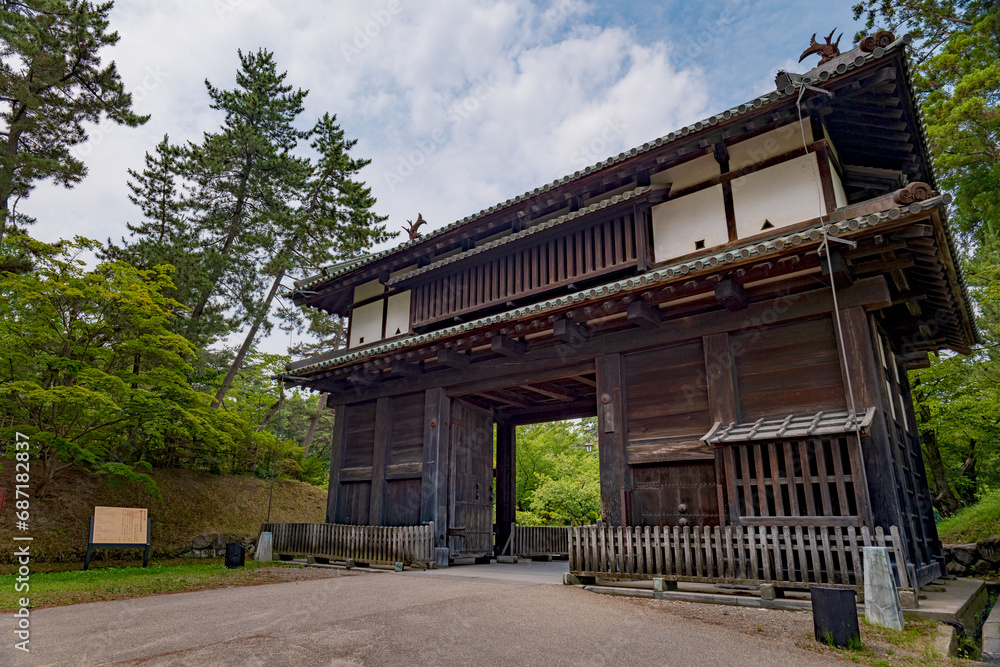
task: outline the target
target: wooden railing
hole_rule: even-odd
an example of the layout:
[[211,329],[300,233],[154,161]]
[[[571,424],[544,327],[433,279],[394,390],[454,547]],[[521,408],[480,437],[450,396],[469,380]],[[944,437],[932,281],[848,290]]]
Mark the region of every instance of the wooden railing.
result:
[[545,556],[569,556],[569,527],[563,526],[519,526],[513,525],[513,554],[522,557]]
[[401,562],[407,564],[434,561],[434,529],[432,524],[417,526],[365,526],[330,524],[308,524],[266,523],[261,525],[261,532],[268,531],[272,532],[273,554],[289,556],[311,556],[339,560],[353,559],[358,562],[391,564]]
[[803,588],[814,585],[863,589],[863,546],[882,546],[888,548],[901,588],[911,588],[898,527],[892,526],[888,535],[879,527],[872,534],[868,529],[851,526],[814,526],[638,527],[614,527],[601,525],[569,528],[569,569],[574,575],[622,579],[641,579],[662,578],[672,581],[742,584],[768,583],[789,588]]
[[412,326],[421,327],[486,308],[505,304],[620,270],[638,264],[636,230],[632,213],[606,219],[576,230],[549,235],[545,238],[513,244],[495,252],[483,253],[483,257],[458,263],[455,268],[431,272],[412,287]]

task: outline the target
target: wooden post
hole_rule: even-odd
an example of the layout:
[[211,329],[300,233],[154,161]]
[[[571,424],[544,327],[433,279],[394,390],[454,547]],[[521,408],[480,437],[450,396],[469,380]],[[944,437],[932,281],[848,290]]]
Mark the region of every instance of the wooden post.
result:
[[516,429],[514,425],[508,422],[497,422],[496,427],[497,431],[496,452],[497,467],[496,474],[496,522],[495,549],[499,556],[499,550],[506,545],[511,533],[511,527],[516,521]]
[[[867,502],[858,511],[871,529],[877,526],[887,529],[894,525],[903,525],[896,490],[897,481],[894,473],[890,448],[891,444],[885,415],[886,405],[879,379],[879,365],[867,313],[862,307],[854,307],[840,311],[843,355],[841,359],[845,391],[848,393],[848,375],[854,392],[854,404],[860,414],[868,407],[877,407],[876,415],[870,428],[870,434],[860,445],[864,466],[864,487],[867,493]],[[851,406],[851,395],[847,394],[847,405]]]
[[384,397],[377,400],[376,407],[373,457],[369,513],[369,524],[380,526],[385,524],[385,511],[384,502],[386,486],[385,472],[386,462],[389,456],[391,423],[391,413],[390,398]]
[[447,548],[448,489],[450,450],[450,431],[451,401],[442,388],[432,388],[425,392],[424,444],[422,469],[421,522],[433,522],[435,530],[434,542],[437,548]]
[[335,419],[331,445],[331,459],[326,518],[326,523],[337,523],[338,501],[340,486],[340,474],[343,462],[343,452],[345,448],[347,420],[347,409],[345,405],[334,406]]
[[[741,420],[736,379],[735,361],[732,356],[728,332],[703,337],[706,378],[712,422],[721,422],[725,425]],[[727,480],[722,447],[715,447],[715,459],[716,479],[720,524],[725,525],[730,521],[738,521],[738,513],[727,518],[724,489]],[[736,498],[729,498],[735,508]]]
[[598,355],[595,360],[597,384],[598,437],[602,514],[605,521],[610,525],[616,526],[627,525],[631,519],[629,510],[632,489],[631,470],[627,462],[627,433],[625,395],[622,380],[621,354]]

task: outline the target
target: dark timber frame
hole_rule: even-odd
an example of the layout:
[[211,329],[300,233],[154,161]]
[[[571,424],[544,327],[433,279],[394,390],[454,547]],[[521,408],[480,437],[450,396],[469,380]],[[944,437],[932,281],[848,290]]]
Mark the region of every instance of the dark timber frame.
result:
[[[386,253],[353,262],[298,284],[297,303],[349,316],[355,287],[380,280],[385,298],[411,293],[410,332],[403,337],[289,364],[289,381],[325,393],[335,414],[327,521],[340,524],[405,525],[434,522],[438,562],[492,556],[507,545],[516,516],[516,426],[523,424],[596,415],[603,521],[610,526],[761,526],[900,530],[892,544],[905,556],[908,578],[918,586],[943,572],[906,371],[942,348],[966,353],[978,340],[943,211],[950,199],[933,191],[921,201],[900,203],[902,181],[933,181],[900,42],[875,55],[852,51],[810,76],[833,95],[804,94],[802,107],[815,140],[807,146],[784,146],[730,172],[731,155],[797,120],[796,91],[781,91],[716,117]],[[782,223],[739,237],[741,179],[805,156],[816,164],[823,217]],[[656,261],[664,231],[655,208],[722,185],[727,243]],[[661,173],[714,155],[719,175],[674,190]]]

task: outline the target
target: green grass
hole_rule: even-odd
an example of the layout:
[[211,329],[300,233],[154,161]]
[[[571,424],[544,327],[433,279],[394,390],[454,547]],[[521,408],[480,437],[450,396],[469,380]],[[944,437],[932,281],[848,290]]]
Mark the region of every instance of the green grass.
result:
[[954,515],[943,520],[938,525],[938,531],[941,540],[946,543],[960,543],[979,542],[1000,535],[1000,488],[982,497],[978,503],[963,509]]
[[[249,561],[244,568],[226,569],[221,559],[212,559],[206,562],[189,562],[174,565],[152,564],[146,568],[139,567],[109,568],[30,574],[30,591],[0,596],[0,613],[16,610],[19,597],[29,597],[31,608],[54,606],[108,600],[119,600],[158,594],[226,587],[266,584],[299,578],[294,570],[302,570],[301,566],[283,566]],[[14,592],[16,575],[1,575],[0,590]]]

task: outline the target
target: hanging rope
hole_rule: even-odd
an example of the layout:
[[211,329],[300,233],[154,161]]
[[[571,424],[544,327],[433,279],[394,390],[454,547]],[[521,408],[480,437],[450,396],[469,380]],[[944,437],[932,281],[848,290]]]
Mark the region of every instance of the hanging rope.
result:
[[[834,321],[837,333],[838,352],[847,384],[847,391],[850,404],[851,414],[854,418],[855,433],[859,447],[861,442],[860,420],[856,418],[857,412],[850,367],[846,364],[847,358],[846,349],[844,345],[843,329],[840,312],[831,251],[829,244],[828,223],[825,219],[825,204],[820,183],[821,179],[816,161],[812,159],[809,163],[817,184],[817,197],[819,205],[821,230],[823,238],[821,246],[825,252],[833,304]],[[804,93],[809,88],[828,95],[828,91],[803,84],[802,83],[796,103],[799,126],[805,152],[809,156],[808,145],[804,130],[801,104]]]

